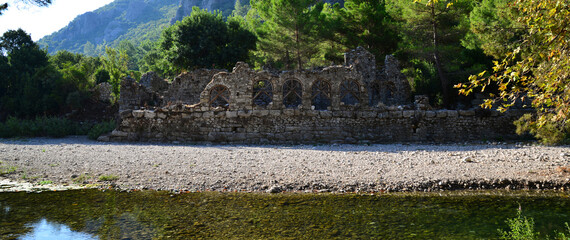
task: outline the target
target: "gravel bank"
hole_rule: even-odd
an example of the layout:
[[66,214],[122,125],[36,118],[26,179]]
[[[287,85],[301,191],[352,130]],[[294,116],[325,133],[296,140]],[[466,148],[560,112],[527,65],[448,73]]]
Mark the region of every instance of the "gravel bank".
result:
[[519,189],[570,189],[570,147],[550,147],[515,144],[458,144],[438,145],[420,144],[352,145],[243,146],[227,145],[179,145],[132,143],[102,143],[89,140],[83,137],[72,137],[60,139],[37,138],[24,140],[0,139],[0,173],[5,180],[31,182],[36,184],[50,182],[60,185],[112,186],[121,189],[147,189],[181,191],[245,191],[268,192],[292,191],[321,192],[433,191],[459,189],[487,189],[496,188]]

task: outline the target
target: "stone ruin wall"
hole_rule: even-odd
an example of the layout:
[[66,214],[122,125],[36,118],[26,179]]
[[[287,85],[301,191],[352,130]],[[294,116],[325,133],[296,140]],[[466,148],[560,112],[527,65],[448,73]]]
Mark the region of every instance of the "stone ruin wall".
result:
[[377,70],[375,57],[361,47],[345,55],[345,65],[334,66],[318,69],[276,72],[268,71],[254,71],[245,63],[237,63],[232,72],[221,70],[199,70],[182,74],[170,84],[152,73],[143,75],[139,85],[132,78],[122,81],[120,105],[120,125],[110,136],[105,136],[100,140],[124,141],[201,142],[263,144],[296,143],[376,143],[429,141],[434,142],[451,142],[477,140],[492,140],[516,138],[515,129],[512,123],[522,115],[524,111],[511,111],[504,114],[479,109],[463,110],[427,110],[424,104],[413,104],[410,99],[410,88],[406,79],[400,72],[395,58],[388,56],[383,69]]

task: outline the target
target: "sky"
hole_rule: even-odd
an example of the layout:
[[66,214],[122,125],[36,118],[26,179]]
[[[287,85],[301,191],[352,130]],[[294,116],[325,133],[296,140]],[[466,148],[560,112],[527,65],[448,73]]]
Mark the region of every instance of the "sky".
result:
[[86,12],[92,11],[112,2],[114,0],[53,0],[51,5],[44,7],[40,7],[33,5],[24,5],[18,0],[0,0],[0,3],[8,2],[9,7],[0,17],[0,35],[9,30],[16,30],[20,28],[29,33],[34,41],[38,40],[42,37],[57,31],[64,27],[77,16]]

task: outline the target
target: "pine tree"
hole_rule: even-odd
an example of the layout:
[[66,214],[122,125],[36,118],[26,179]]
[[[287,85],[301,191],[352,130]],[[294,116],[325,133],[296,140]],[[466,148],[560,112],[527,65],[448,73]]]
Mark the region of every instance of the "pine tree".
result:
[[258,47],[259,53],[264,54],[269,62],[275,62],[284,64],[286,69],[303,69],[305,65],[318,51],[317,45],[318,41],[319,21],[322,17],[323,3],[315,0],[252,0],[251,5],[258,13],[261,18],[264,22],[260,34],[259,32],[260,40]]

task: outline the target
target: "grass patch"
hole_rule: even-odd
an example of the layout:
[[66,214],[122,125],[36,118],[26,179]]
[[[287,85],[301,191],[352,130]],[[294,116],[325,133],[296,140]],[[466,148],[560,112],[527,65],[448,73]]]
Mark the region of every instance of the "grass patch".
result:
[[103,175],[99,177],[99,181],[111,181],[118,180],[119,178],[118,176],[114,175]]
[[9,174],[14,173],[17,171],[17,167],[15,166],[7,166],[1,165],[1,162],[0,164],[0,176]]
[[39,184],[42,185],[46,185],[51,184],[54,182],[49,180],[43,180],[45,181],[40,181]]
[[83,174],[81,175],[76,177],[71,180],[76,184],[86,184],[94,178],[88,174]]

